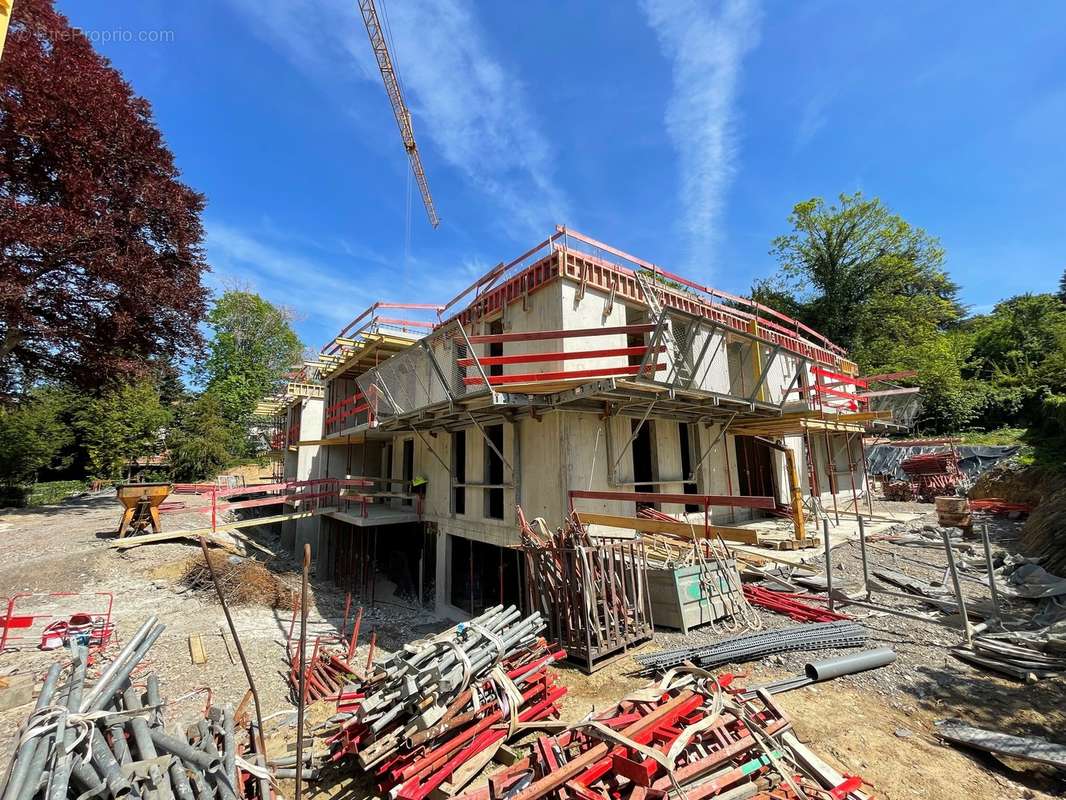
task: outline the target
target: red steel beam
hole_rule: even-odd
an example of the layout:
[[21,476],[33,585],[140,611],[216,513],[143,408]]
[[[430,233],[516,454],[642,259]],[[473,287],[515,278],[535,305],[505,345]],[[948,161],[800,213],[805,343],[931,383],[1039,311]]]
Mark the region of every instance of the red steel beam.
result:
[[857,378],[816,366],[812,366],[811,371],[813,374],[839,381],[846,384],[851,384],[863,388],[867,388],[866,380],[861,378]]
[[639,333],[652,333],[656,328],[656,324],[635,324],[630,325],[568,330],[533,331],[529,332],[479,335],[467,337],[471,344],[481,344],[514,342],[586,337],[601,335]]
[[775,509],[776,501],[774,497],[759,496],[705,495],[668,493],[611,491],[571,490],[567,493],[571,500],[576,499],[592,499],[615,500],[626,502],[639,502],[700,505],[708,507],[713,506],[720,506],[765,509]]
[[[491,386],[520,383],[530,383],[581,378],[636,375],[641,372],[661,371],[667,368],[667,364],[654,364],[643,368],[638,365],[634,366],[590,369],[586,370],[548,372],[540,373],[526,373],[511,375],[489,376],[489,382]],[[463,378],[465,385],[476,385],[484,383],[483,379],[479,376]]]
[[[629,356],[642,356],[649,350],[647,346],[601,349],[595,350],[521,354],[498,356],[473,357],[458,359],[456,363],[461,367],[467,367],[474,366],[476,362],[486,366],[549,362],[559,360],[571,360],[602,357]],[[654,350],[659,353],[666,352],[666,346],[660,346]]]

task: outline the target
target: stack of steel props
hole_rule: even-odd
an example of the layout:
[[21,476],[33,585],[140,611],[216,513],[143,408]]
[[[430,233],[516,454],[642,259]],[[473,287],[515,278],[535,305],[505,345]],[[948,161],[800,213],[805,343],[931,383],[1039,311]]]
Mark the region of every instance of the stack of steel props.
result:
[[866,639],[866,629],[857,623],[849,621],[807,624],[785,629],[764,631],[725,639],[710,645],[682,648],[634,657],[645,673],[661,672],[689,661],[707,669],[728,663],[739,663],[760,659],[773,654],[794,651],[813,651],[825,649],[864,646]]
[[[309,657],[305,659],[304,703],[326,700],[339,701],[344,686],[360,673],[350,664],[357,648],[364,608],[359,608],[354,618],[352,634],[346,638],[346,634],[351,606],[350,592],[347,596],[340,636],[316,637]],[[290,665],[289,680],[294,703],[299,696],[300,686],[299,653],[299,637],[295,632],[299,606],[297,602],[293,607],[286,647]],[[373,655],[374,639],[371,639],[370,656]]]
[[170,734],[164,729],[158,678],[153,674],[147,675],[145,696],[130,685],[130,677],[164,629],[153,616],[146,621],[91,688],[85,686],[87,655],[85,647],[75,647],[70,678],[60,698],[56,689],[62,669],[57,663],[50,669],[35,708],[24,727],[3,793],[3,800],[62,800],[89,795],[111,798],[137,797],[186,800],[233,800],[239,795],[268,799],[271,791],[267,777],[248,782],[248,770],[237,768],[239,752],[234,716],[230,708],[213,709],[185,735]]
[[849,620],[848,616],[811,605],[803,600],[817,599],[804,594],[774,591],[750,584],[744,584],[743,589],[744,595],[751,604],[785,615],[798,622],[827,622]]
[[408,645],[381,665],[368,678],[346,690],[338,707],[340,728],[330,739],[333,761],[354,754],[359,765],[376,776],[381,790],[407,800],[423,798],[446,781],[471,778],[476,772],[470,765],[482,766],[522,724],[558,717],[557,703],[567,690],[557,684],[549,665],[566,657],[562,650],[552,649],[537,634],[544,628],[538,614],[521,620],[517,608],[497,606],[449,635]]
[[[668,675],[662,682],[635,693],[611,709],[553,736],[542,736],[535,741],[529,756],[494,774],[485,786],[459,796],[458,800],[530,800],[563,797],[585,800],[642,800],[670,796],[695,800],[710,797],[758,798],[824,797],[826,789],[838,789],[801,774],[782,740],[791,726],[788,718],[765,692],[746,702],[725,694],[726,678],[717,681],[700,670],[697,674]],[[838,798],[858,797],[849,793],[837,793]]]

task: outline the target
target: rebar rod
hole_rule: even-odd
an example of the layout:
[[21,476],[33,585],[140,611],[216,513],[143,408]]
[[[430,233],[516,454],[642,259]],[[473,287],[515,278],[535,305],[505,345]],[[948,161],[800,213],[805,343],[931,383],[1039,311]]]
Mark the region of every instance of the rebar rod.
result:
[[261,742],[263,728],[261,707],[258,693],[250,667],[227,604],[220,583],[211,563],[206,542],[203,536],[199,536],[199,542],[222,608],[243,668],[253,700],[256,720],[256,734]]
[[311,557],[311,548],[309,543],[305,543],[303,549],[302,575],[300,609],[301,621],[299,643],[299,677],[297,707],[297,730],[296,753],[297,759],[295,771],[295,800],[301,800],[302,792],[303,744],[306,690],[306,631],[308,612],[308,580]]

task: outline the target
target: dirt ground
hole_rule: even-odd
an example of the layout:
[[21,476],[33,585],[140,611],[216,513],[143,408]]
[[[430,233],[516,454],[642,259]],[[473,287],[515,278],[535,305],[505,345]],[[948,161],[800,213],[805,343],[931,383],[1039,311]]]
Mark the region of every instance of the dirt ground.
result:
[[[961,630],[852,608],[848,610],[869,628],[870,646],[892,645],[899,660],[887,668],[780,695],[781,706],[792,716],[798,736],[842,772],[864,776],[883,800],[970,798],[1041,798],[1062,796],[1063,784],[1051,771],[942,745],[935,737],[935,721],[955,717],[981,727],[1066,742],[1066,680],[1054,679],[1027,686],[978,671],[954,659],[946,649],[960,641]],[[139,674],[158,672],[167,701],[167,720],[181,721],[196,717],[205,701],[238,703],[247,686],[239,663],[232,663],[219,630],[226,622],[213,594],[186,590],[178,579],[199,549],[189,543],[160,543],[120,552],[108,546],[121,513],[112,495],[104,495],[33,510],[0,512],[0,594],[78,592],[67,607],[102,602],[94,593],[112,593],[119,640],[129,635],[152,613],[168,626]],[[292,611],[248,604],[233,609],[238,631],[252,665],[266,716],[285,726],[292,721],[285,648]],[[638,675],[632,652],[589,676],[567,665],[559,673],[569,691],[563,703],[563,718],[573,720],[610,705],[648,680]],[[451,623],[420,609],[389,601],[366,611],[357,663],[365,657],[368,632],[376,630],[381,654]],[[941,551],[906,549],[880,542],[870,561],[931,580],[944,563]],[[838,654],[785,654],[757,663],[723,666],[719,671],[743,674],[748,685],[800,673],[805,662]],[[345,596],[331,585],[313,578],[310,635],[333,633],[340,624]],[[42,674],[57,654],[38,651],[30,641],[26,646],[0,654],[0,675],[13,670]],[[846,544],[833,550],[834,584],[855,588],[862,586],[857,544]],[[703,631],[684,636],[664,631],[634,653],[713,641],[726,634]],[[30,710],[25,706],[0,713],[0,759],[8,759],[18,726]],[[298,588],[298,564],[283,555],[273,559],[253,551],[289,588]],[[1016,545],[1018,522],[996,521],[993,526],[994,547],[1009,551]],[[342,772],[318,793],[356,798],[365,794],[361,783],[344,786]],[[168,515],[164,523],[171,529],[202,526],[205,516],[192,512]],[[205,665],[191,664],[188,638],[200,633],[209,657]],[[785,627],[796,623],[764,611],[759,615],[765,627]],[[279,554],[279,543],[270,534],[256,534],[257,542]],[[929,614],[921,603],[903,600],[898,607]],[[901,555],[928,561],[932,568],[918,567],[900,559]],[[971,581],[965,589],[974,599],[987,596]],[[183,495],[189,510],[205,501]]]

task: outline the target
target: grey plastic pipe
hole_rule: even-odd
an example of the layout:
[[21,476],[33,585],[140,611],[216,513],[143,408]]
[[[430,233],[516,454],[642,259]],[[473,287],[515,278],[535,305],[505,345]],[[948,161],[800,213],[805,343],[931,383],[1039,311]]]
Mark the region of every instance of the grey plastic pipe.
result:
[[896,653],[890,648],[879,648],[854,654],[816,662],[807,663],[804,668],[806,676],[813,681],[819,682],[882,667],[892,663],[896,660]]

